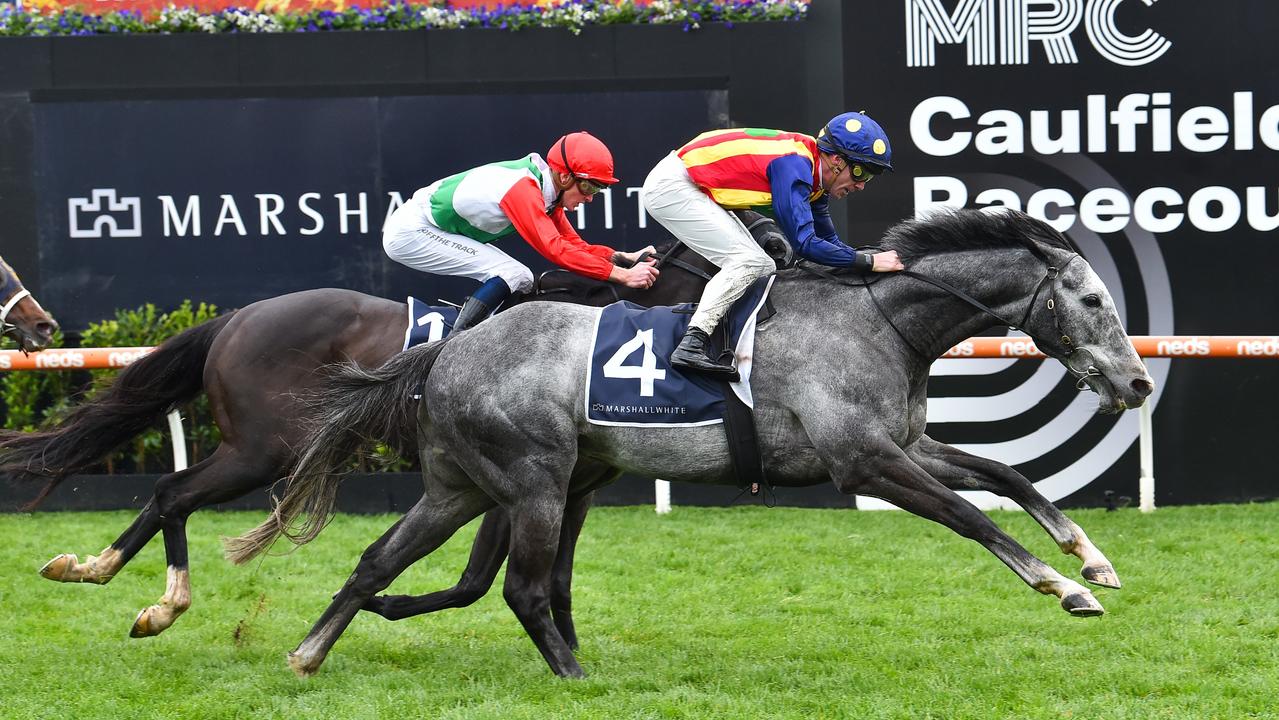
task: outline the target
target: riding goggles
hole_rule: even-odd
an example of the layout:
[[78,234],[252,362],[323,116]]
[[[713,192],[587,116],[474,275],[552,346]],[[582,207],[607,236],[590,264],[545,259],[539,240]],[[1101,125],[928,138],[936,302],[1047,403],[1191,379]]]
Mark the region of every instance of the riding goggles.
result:
[[855,181],[867,183],[877,175],[883,172],[883,168],[868,164],[851,161],[846,159],[848,163],[851,178]]
[[577,187],[583,196],[590,197],[606,189],[606,186],[589,179],[581,178],[577,178]]

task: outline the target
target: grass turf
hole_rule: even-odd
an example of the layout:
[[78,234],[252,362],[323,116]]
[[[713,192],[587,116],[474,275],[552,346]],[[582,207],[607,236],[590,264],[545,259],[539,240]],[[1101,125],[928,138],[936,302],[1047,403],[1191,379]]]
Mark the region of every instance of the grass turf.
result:
[[[238,533],[262,519],[253,513],[199,513],[189,523],[194,605],[165,635],[136,641],[126,636],[135,614],[162,594],[165,573],[161,543],[156,539],[109,586],[63,585],[40,579],[34,571],[57,552],[97,553],[133,518],[128,513],[54,513],[0,516],[0,718],[562,718],[1178,718],[1279,717],[1278,504],[1160,509],[1157,513],[1078,511],[1071,513],[1116,565],[1125,588],[1095,591],[1109,614],[1099,619],[1070,618],[1052,599],[1031,591],[984,549],[933,524],[905,514],[829,510],[680,508],[663,518],[642,507],[593,510],[579,547],[574,602],[586,681],[556,680],[496,590],[472,607],[394,623],[366,614],[356,618],[315,678],[298,680],[283,662],[351,571],[361,551],[394,520],[389,516],[339,516],[312,546],[241,568],[222,562],[218,536]],[[451,586],[465,561],[474,524],[393,584],[391,592],[416,593]],[[1061,554],[1032,520],[1019,513],[995,513],[994,519],[1035,553],[1071,577],[1078,577],[1078,562]]]

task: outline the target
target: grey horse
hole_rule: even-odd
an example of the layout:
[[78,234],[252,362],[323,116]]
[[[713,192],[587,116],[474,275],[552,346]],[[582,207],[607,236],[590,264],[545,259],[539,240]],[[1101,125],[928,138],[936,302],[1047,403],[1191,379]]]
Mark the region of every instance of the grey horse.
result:
[[[1113,567],[1087,536],[1012,469],[931,440],[925,435],[928,365],[955,343],[998,324],[1018,325],[1099,397],[1099,413],[1140,406],[1154,386],[1119,322],[1112,299],[1097,275],[1056,230],[1021,213],[963,211],[900,224],[888,232],[882,244],[899,251],[915,275],[886,277],[869,290],[843,275],[782,272],[771,293],[776,315],[757,330],[750,381],[768,479],[778,486],[804,486],[832,480],[839,491],[879,497],[981,543],[1034,590],[1055,596],[1071,615],[1100,615],[1104,610],[1090,591],[1033,556],[951,488],[974,486],[1007,495],[1025,506],[1063,550],[1082,560],[1084,577],[1100,585],[1119,586]],[[595,462],[638,475],[701,483],[734,484],[726,439],[720,427],[642,428],[594,425],[584,417],[584,374],[597,309],[534,303],[512,310],[469,332],[408,351],[374,372],[341,365],[312,400],[321,410],[283,497],[269,520],[240,539],[242,551],[261,552],[282,533],[299,543],[313,538],[331,514],[338,481],[335,473],[367,438],[395,438],[416,426],[425,487],[421,500],[364,553],[353,574],[288,661],[298,675],[313,674],[356,613],[409,566],[441,545],[462,525],[495,505],[509,512],[512,529],[504,596],[555,674],[582,677],[583,671],[551,617],[548,593],[567,499],[592,489],[573,479],[579,462]],[[419,404],[409,397],[425,378],[425,393]]]

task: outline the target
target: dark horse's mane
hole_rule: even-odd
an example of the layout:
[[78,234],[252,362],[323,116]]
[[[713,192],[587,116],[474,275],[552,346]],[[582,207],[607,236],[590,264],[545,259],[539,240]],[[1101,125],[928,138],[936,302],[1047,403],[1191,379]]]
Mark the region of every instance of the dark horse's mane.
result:
[[1027,239],[1060,249],[1073,250],[1070,244],[1060,233],[1044,222],[1023,213],[1007,211],[996,212],[968,209],[935,212],[920,219],[906,220],[890,228],[879,244],[883,248],[896,250],[904,261],[941,253],[1014,247],[1022,247]]

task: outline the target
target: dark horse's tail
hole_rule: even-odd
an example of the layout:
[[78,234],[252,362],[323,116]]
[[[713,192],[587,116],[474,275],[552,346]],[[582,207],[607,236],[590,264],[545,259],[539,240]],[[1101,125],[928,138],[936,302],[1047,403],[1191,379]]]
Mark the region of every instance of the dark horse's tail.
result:
[[317,537],[333,514],[342,468],[369,441],[392,444],[404,450],[415,446],[418,403],[414,398],[447,340],[414,347],[398,355],[376,370],[366,370],[351,362],[328,366],[328,377],[320,388],[299,398],[307,407],[311,425],[298,450],[299,462],[287,480],[287,488],[264,523],[238,537],[223,540],[227,558],[237,564],[244,563],[269,548],[281,534],[299,546]]
[[211,344],[235,313],[228,313],[189,329],[165,341],[153,351],[130,364],[98,397],[74,409],[53,428],[32,432],[0,431],[0,474],[10,474],[16,477],[48,477],[47,485],[27,507],[34,508],[67,476],[95,464],[120,445],[152,425],[169,410],[194,398],[203,389],[203,369]]

